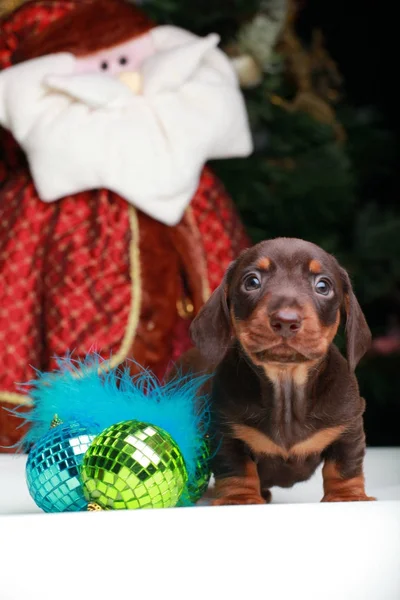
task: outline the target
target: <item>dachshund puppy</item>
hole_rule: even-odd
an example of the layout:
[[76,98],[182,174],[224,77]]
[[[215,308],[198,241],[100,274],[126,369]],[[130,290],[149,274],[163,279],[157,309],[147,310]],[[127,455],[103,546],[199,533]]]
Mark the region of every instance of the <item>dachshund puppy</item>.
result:
[[[354,373],[355,367],[370,345],[371,335],[347,274],[333,257],[314,244],[298,239],[279,238],[263,242],[243,252],[229,268],[224,279],[192,323],[191,333],[204,367],[205,363],[216,365],[212,382],[212,419],[215,450],[213,469],[216,481],[214,504],[261,504],[270,501],[272,486],[288,487],[309,479],[322,461],[323,467],[324,502],[374,500],[365,493],[363,469],[365,438],[363,425],[364,399],[360,398],[358,384]],[[333,343],[343,313],[346,318],[347,361]],[[196,349],[182,359],[186,368],[196,368]]]

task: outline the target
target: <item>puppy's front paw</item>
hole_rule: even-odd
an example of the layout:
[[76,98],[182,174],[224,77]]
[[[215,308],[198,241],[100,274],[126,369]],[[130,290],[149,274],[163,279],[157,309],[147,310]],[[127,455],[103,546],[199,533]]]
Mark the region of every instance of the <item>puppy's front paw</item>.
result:
[[230,505],[241,505],[262,504],[266,504],[266,500],[259,495],[247,494],[239,494],[235,495],[229,495],[214,499],[212,503],[213,506]]
[[343,476],[340,466],[333,461],[326,461],[323,468],[324,492],[322,502],[356,502],[375,501],[376,498],[368,496],[365,491],[365,482],[364,475],[361,468],[355,476],[347,478]]
[[338,493],[332,492],[325,494],[321,502],[357,502],[372,501],[376,501],[376,498],[368,496],[364,493],[354,492],[356,493],[351,493],[351,491],[347,491],[346,493]]

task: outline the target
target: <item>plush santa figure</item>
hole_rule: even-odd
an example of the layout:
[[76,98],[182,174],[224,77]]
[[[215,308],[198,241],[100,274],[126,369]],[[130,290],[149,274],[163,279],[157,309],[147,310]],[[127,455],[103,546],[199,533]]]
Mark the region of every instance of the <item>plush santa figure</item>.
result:
[[[5,407],[29,402],[29,388],[21,392],[18,385],[35,377],[35,369],[52,370],[55,358],[71,351],[78,358],[95,348],[115,366],[130,357],[162,377],[171,362],[190,345],[188,333],[189,322],[219,282],[230,261],[249,243],[226,193],[205,164],[211,159],[247,156],[252,150],[246,112],[234,71],[227,57],[219,50],[216,34],[201,38],[179,28],[154,25],[141,10],[121,0],[38,0],[29,2],[0,23],[0,305],[0,401]],[[0,409],[0,445],[6,446],[17,441],[22,433],[15,418]]]

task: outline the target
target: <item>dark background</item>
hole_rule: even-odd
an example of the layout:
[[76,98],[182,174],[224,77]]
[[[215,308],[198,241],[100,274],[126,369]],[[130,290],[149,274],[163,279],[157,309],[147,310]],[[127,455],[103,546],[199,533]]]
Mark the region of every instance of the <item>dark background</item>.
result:
[[394,9],[395,3],[385,0],[380,1],[374,0],[306,0],[300,4],[301,8],[297,23],[298,29],[306,39],[315,27],[321,27],[325,35],[327,45],[333,57],[337,62],[345,80],[346,90],[349,100],[356,104],[363,105],[372,103],[380,108],[388,126],[398,131],[399,119],[398,120],[399,104],[396,92],[397,84],[395,75],[399,57],[398,34],[395,30],[396,20]]
[[[345,82],[347,101],[357,107],[371,105],[377,108],[381,114],[383,126],[393,134],[394,155],[395,160],[383,178],[372,179],[369,185],[378,187],[379,202],[392,208],[399,217],[399,117],[399,105],[396,76],[400,56],[393,3],[387,0],[378,2],[373,0],[307,0],[303,5],[297,23],[298,30],[307,41],[315,27],[322,27],[328,49],[337,63]],[[374,357],[360,367],[360,382],[362,391],[367,400],[367,409],[365,417],[368,442],[373,445],[400,445],[400,439],[400,355],[397,351],[392,354]],[[395,320],[399,313],[398,282],[394,280],[391,294],[373,303],[367,310],[368,321],[374,325],[375,330],[385,327],[386,314],[390,313]],[[400,261],[400,256],[394,247],[396,261]],[[369,193],[365,190],[361,203]],[[374,396],[369,403],[369,392]],[[379,278],[375,283],[379,289]]]

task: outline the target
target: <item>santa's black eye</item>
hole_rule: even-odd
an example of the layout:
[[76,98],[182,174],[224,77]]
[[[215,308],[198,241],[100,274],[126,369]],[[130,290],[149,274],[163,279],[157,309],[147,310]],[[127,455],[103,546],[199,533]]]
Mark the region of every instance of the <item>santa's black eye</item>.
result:
[[332,285],[327,279],[323,278],[316,280],[315,287],[315,289],[318,294],[322,295],[327,296],[331,293],[332,289]]
[[126,65],[128,63],[128,59],[127,58],[123,56],[124,57],[120,57],[119,62],[120,65]]
[[252,291],[260,289],[261,285],[261,283],[260,278],[256,275],[252,274],[248,276],[247,276],[244,281],[244,287],[246,291]]
[[109,66],[108,63],[109,62],[103,61],[100,66],[102,70],[107,70]]

